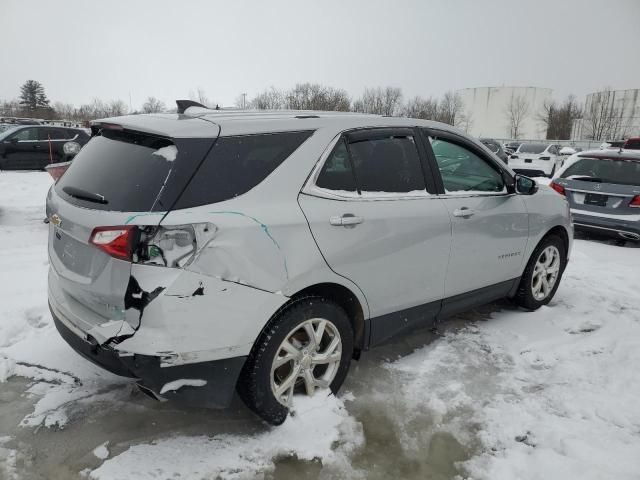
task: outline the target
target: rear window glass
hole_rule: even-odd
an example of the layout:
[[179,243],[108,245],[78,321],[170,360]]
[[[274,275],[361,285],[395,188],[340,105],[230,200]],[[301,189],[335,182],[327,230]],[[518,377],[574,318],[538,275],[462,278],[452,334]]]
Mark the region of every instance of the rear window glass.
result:
[[547,147],[547,145],[545,144],[522,144],[519,148],[519,152],[522,153],[526,153],[539,154],[543,152]]
[[[101,134],[90,140],[77,155],[69,168],[56,185],[56,192],[71,203],[94,209],[143,212],[163,209],[155,206],[155,201],[174,163],[176,148],[169,139],[120,131],[103,130]],[[81,191],[92,196],[98,195],[104,198],[106,203],[93,202],[67,194],[64,187],[72,187],[66,191]]]
[[308,131],[278,133],[225,137],[219,138],[176,204],[176,209],[187,208],[224,201],[245,193],[260,183],[302,144],[314,132]]
[[426,188],[418,151],[412,136],[392,136],[385,138],[366,140],[350,143],[349,148],[355,171],[355,177],[362,192],[381,192],[404,193],[427,189]]
[[640,186],[640,161],[599,159],[584,158],[569,166],[562,175],[562,178],[571,179],[579,179],[590,180],[604,183],[608,183],[628,185],[636,185]]

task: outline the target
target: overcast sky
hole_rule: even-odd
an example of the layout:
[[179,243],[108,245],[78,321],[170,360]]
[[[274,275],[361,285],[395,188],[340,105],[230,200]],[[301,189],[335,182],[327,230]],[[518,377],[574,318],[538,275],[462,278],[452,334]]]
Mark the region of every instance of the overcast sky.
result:
[[640,88],[640,0],[462,0],[416,1],[280,0],[258,1],[112,0],[108,2],[83,1],[0,0],[0,99],[17,98],[20,85],[29,78],[43,82],[50,100],[82,104],[96,97],[104,100],[121,99],[137,108],[152,94],[168,104],[202,87],[210,99],[229,106],[242,91],[250,97],[269,86],[287,88],[305,80],[343,88],[356,97],[367,86],[400,86],[406,96],[437,96],[450,89],[505,85],[551,87],[557,99],[574,92],[581,100],[585,94],[607,85],[617,89]]

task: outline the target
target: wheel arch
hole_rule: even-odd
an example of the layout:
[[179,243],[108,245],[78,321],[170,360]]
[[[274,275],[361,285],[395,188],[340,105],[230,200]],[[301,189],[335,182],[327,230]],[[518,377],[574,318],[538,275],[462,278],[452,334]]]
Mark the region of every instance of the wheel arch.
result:
[[366,349],[368,345],[368,330],[365,323],[365,311],[357,295],[348,288],[343,285],[336,283],[326,282],[308,286],[302,289],[291,296],[291,301],[308,296],[319,296],[334,302],[344,309],[348,316],[352,326],[354,334],[354,358],[358,358],[361,351]]

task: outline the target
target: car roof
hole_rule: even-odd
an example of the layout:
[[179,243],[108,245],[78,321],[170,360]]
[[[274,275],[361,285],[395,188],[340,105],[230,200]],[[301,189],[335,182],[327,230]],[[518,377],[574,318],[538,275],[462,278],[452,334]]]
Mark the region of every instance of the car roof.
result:
[[626,150],[594,150],[590,151],[577,153],[577,158],[605,159],[610,160],[629,160],[640,161],[640,151]]
[[459,132],[456,128],[438,122],[400,117],[392,117],[346,112],[336,112],[293,110],[267,110],[263,111],[213,110],[191,106],[182,114],[154,114],[132,115],[102,119],[91,122],[94,128],[105,124],[117,125],[123,128],[177,138],[204,138],[218,135],[218,127],[222,136],[288,131],[315,130],[323,128],[333,128],[339,131],[353,128],[376,127],[402,127],[421,126]]

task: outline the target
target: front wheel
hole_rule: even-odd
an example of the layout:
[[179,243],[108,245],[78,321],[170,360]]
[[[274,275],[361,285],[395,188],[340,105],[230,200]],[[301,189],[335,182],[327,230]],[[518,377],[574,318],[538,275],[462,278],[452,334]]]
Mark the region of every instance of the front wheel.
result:
[[348,316],[340,306],[326,299],[313,296],[294,300],[273,317],[256,342],[239,378],[238,391],[245,404],[259,416],[270,424],[278,425],[284,422],[297,394],[312,396],[318,389],[330,388],[336,394],[347,374],[353,351],[353,333]]
[[558,235],[547,235],[538,245],[531,256],[523,274],[514,300],[519,305],[530,310],[535,310],[550,302],[558,288],[566,263],[566,249],[563,241]]

